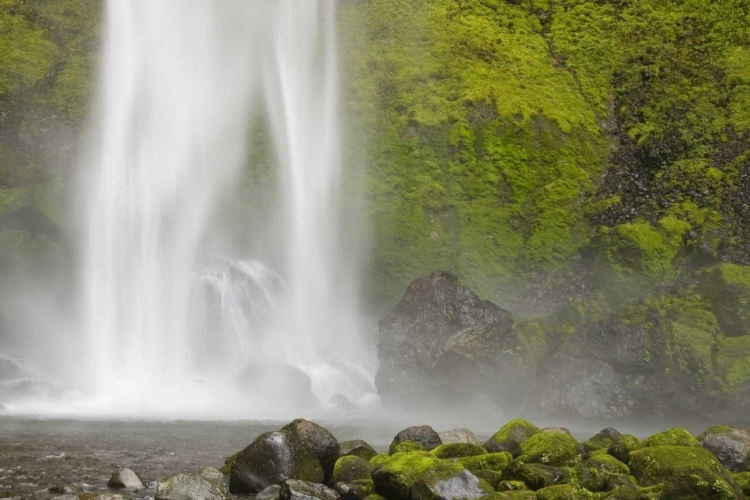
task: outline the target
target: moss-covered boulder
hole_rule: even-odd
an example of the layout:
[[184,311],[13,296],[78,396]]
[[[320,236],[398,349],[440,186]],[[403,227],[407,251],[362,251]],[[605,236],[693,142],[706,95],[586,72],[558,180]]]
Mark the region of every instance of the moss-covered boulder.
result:
[[501,471],[512,462],[513,458],[511,454],[507,452],[500,452],[498,453],[487,453],[479,455],[464,457],[460,457],[453,460],[472,472],[476,473],[483,470],[494,471]]
[[737,473],[732,474],[733,477],[736,483],[746,496],[750,496],[750,472],[743,472]]
[[320,484],[324,479],[324,472],[316,454],[303,439],[296,435],[279,431],[263,433],[238,455],[232,462],[230,471],[229,488],[231,493],[236,494],[255,493],[272,484],[279,484],[288,479],[300,479]]
[[548,432],[541,432],[532,436],[520,445],[520,451],[519,460],[526,462],[531,462],[544,464],[554,466],[561,466],[574,459],[578,455],[579,449],[579,443],[568,433],[558,430],[553,430]]
[[666,431],[656,433],[643,440],[641,443],[641,447],[646,448],[656,446],[692,446],[690,447],[700,446],[699,441],[688,431],[682,428],[674,428]]
[[722,263],[708,270],[703,273],[700,289],[701,293],[711,304],[712,310],[721,324],[722,329],[727,335],[736,336],[750,334],[750,266],[745,266],[728,263]]
[[576,466],[576,470],[578,479],[578,484],[582,487],[594,492],[605,491],[612,489],[611,483],[616,484],[619,479],[610,481],[612,476],[621,476],[629,477],[630,472],[628,466],[611,456],[602,451],[599,451],[583,462]]
[[507,466],[502,472],[504,480],[519,481],[523,483],[528,489],[535,490],[550,486],[564,484],[569,482],[571,478],[571,469],[567,469],[540,464],[526,463],[516,460]]
[[482,500],[537,500],[537,496],[535,492],[526,490],[519,490],[517,491],[510,491],[498,492],[482,497]]
[[373,493],[374,487],[373,481],[369,479],[366,480],[357,480],[351,483],[345,483],[341,482],[335,483],[333,488],[340,496],[342,500],[362,500]]
[[480,446],[475,444],[463,443],[449,443],[447,444],[443,444],[432,450],[432,453],[439,458],[446,459],[450,458],[467,457],[486,454],[487,450]]
[[425,450],[429,451],[437,447],[442,444],[438,433],[429,426],[426,425],[422,426],[415,426],[409,427],[399,432],[392,441],[389,447],[389,455],[399,452],[418,451]]
[[390,455],[380,453],[382,454],[377,454],[374,456],[369,460],[370,464],[374,467],[376,467],[384,462],[390,458]]
[[727,469],[734,472],[742,472],[750,470],[750,434],[747,430],[734,427],[724,426],[715,426],[708,429],[698,436],[698,440],[702,446],[712,452]]
[[345,456],[349,455],[356,456],[369,460],[377,454],[373,447],[363,440],[358,439],[354,440],[343,441],[339,443],[339,452],[340,456]]
[[636,436],[629,434],[624,434],[614,439],[612,443],[607,450],[607,453],[623,463],[629,463],[629,459],[630,453],[642,447],[640,441]]
[[641,491],[627,487],[619,487],[614,489],[605,496],[603,498],[607,500],[655,500],[657,497]]
[[[389,457],[376,466],[372,473],[372,477],[376,491],[390,500],[409,500],[412,487],[421,473],[436,465],[440,460],[427,451],[417,452],[398,452]],[[457,470],[461,470],[462,466],[456,466]]]
[[607,427],[582,443],[584,450],[588,453],[599,450],[607,450],[614,440],[621,435],[615,428]]
[[570,484],[553,486],[552,486],[541,489],[536,492],[538,500],[581,500],[584,496],[584,492],[579,488]]
[[696,500],[727,500],[745,497],[728,471],[723,467],[712,453],[700,447],[666,446],[657,446],[633,451],[630,455],[630,467],[633,474],[642,486],[649,486],[663,484],[662,499]]
[[521,450],[520,445],[534,435],[541,431],[538,427],[526,420],[522,419],[515,419],[505,424],[489,439],[483,444],[484,448],[491,452],[508,452],[517,457]]
[[356,480],[365,479],[370,479],[373,468],[369,461],[357,456],[344,456],[337,460],[334,467],[332,480],[335,483],[341,482],[346,483],[350,483]]

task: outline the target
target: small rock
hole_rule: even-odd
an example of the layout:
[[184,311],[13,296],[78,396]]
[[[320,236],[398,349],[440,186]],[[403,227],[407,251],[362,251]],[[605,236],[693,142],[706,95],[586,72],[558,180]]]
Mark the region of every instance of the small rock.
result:
[[159,484],[157,490],[155,500],[193,500],[197,499],[206,500],[227,500],[230,498],[225,489],[222,483],[210,481],[196,474],[178,474],[167,479]]
[[291,479],[286,481],[281,485],[280,496],[280,500],[340,500],[339,494],[335,491],[322,484],[319,484],[303,480],[297,480]]
[[468,444],[481,445],[481,443],[474,433],[471,430],[463,428],[457,428],[459,429],[454,429],[444,432],[438,434],[443,444],[458,443],[464,443]]
[[108,483],[108,488],[117,489],[123,488],[137,490],[144,488],[144,484],[135,472],[127,468],[120,468],[112,475]]

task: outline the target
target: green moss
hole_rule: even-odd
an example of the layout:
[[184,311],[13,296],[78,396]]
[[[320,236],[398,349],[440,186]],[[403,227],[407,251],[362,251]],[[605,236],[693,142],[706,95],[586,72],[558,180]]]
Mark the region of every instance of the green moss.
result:
[[390,458],[390,456],[386,454],[376,454],[376,455],[372,457],[369,461],[372,466],[375,467],[379,466]]
[[582,443],[584,450],[589,453],[599,450],[606,450],[610,446],[613,441],[608,432],[602,431],[588,439]]
[[424,451],[428,451],[426,447],[415,441],[407,440],[405,441],[395,442],[390,445],[389,450],[389,454],[392,455],[396,453],[403,452]]
[[625,223],[603,233],[603,254],[611,267],[616,271],[623,274],[640,273],[648,278],[656,280],[668,279],[674,276],[674,269],[673,262],[679,247],[679,243],[677,243],[664,232],[645,222]]
[[750,495],[750,472],[745,471],[747,472],[733,473],[732,476],[735,482],[745,495]]
[[701,445],[696,438],[687,430],[680,428],[674,428],[667,431],[660,432],[652,435],[642,441],[641,446],[642,448],[657,446],[687,446],[696,447]]
[[477,445],[469,443],[447,443],[439,446],[431,451],[436,457],[443,459],[462,457],[468,457],[486,454],[487,450]]
[[573,485],[557,485],[541,489],[537,491],[537,498],[540,500],[574,500],[593,499],[593,496],[589,493]]
[[345,456],[338,459],[335,464],[333,472],[333,483],[339,482],[350,483],[356,480],[363,479],[369,479],[372,471],[373,467],[367,460],[357,456]]
[[535,492],[526,490],[521,491],[512,491],[498,492],[487,495],[482,497],[483,500],[537,500],[537,496]]
[[566,433],[558,431],[548,431],[535,434],[521,444],[521,449],[519,460],[530,462],[540,463],[555,466],[560,466],[574,459],[577,455],[578,444],[576,440]]
[[608,449],[607,453],[623,463],[629,463],[629,459],[630,453],[642,447],[639,439],[635,436],[628,434],[623,434],[614,440]]
[[521,450],[520,445],[529,438],[534,435],[539,433],[540,429],[530,422],[523,419],[514,419],[501,427],[484,445],[487,450],[493,452],[507,451],[516,456]]
[[[445,494],[442,484],[450,479],[455,477],[465,469],[457,463],[442,460],[435,463],[433,466],[421,473],[411,489],[411,496],[412,500],[440,500]],[[495,491],[490,484],[485,481],[480,479],[476,487],[486,494],[490,494]]]
[[721,379],[726,383],[729,390],[739,390],[745,388],[750,380],[750,335],[726,338],[719,342],[717,351],[715,355],[715,360],[716,370]]
[[591,491],[597,492],[612,489],[611,483],[617,484],[619,479],[612,476],[621,476],[628,479],[630,473],[629,468],[623,463],[602,451],[594,454],[576,467],[579,486]]
[[664,487],[664,498],[705,499],[727,500],[735,498],[735,493],[731,476],[711,452],[699,447],[669,446],[657,446],[633,451],[630,456],[630,465],[632,473],[644,487],[663,483]]
[[[390,456],[374,468],[372,475],[377,492],[387,498],[404,499],[410,498],[410,490],[421,474],[437,464],[440,460],[428,452],[414,451],[416,452],[398,452]],[[461,468],[458,464],[452,468]]]
[[494,453],[487,453],[480,455],[456,458],[455,461],[460,464],[473,473],[483,470],[500,471],[510,463],[512,462],[513,458],[511,454],[507,452],[498,452]]

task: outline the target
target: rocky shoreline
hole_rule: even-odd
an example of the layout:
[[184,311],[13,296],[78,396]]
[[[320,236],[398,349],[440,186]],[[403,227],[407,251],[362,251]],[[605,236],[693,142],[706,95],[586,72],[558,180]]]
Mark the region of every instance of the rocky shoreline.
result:
[[750,494],[750,431],[728,426],[711,427],[696,437],[680,427],[657,433],[643,439],[608,428],[580,442],[566,428],[539,428],[530,422],[519,418],[502,425],[488,440],[481,442],[470,429],[456,429],[439,434],[428,425],[409,427],[397,433],[387,451],[379,452],[363,440],[338,441],[330,431],[313,422],[299,418],[276,430],[263,433],[244,448],[226,459],[223,468],[204,467],[145,484],[133,470],[118,467],[107,485],[83,485],[53,486],[46,491],[56,500],[122,500],[129,498],[164,500],[223,500],[233,498],[253,498],[257,500],[500,500],[508,499],[535,500],[720,500],[743,499]]

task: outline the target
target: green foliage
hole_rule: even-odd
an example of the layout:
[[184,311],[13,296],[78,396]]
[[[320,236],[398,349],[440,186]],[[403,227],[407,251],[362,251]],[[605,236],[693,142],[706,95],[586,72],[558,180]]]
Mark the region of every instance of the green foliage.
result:
[[744,389],[750,381],[750,335],[726,338],[719,343],[715,357],[716,369],[718,374],[730,390]]

